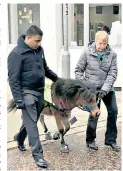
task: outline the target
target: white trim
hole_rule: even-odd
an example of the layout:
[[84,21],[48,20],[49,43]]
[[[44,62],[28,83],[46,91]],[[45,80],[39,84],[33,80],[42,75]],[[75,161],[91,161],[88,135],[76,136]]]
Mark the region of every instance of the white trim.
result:
[[84,6],[84,47],[87,47],[89,42],[89,3],[85,3]]
[[1,145],[0,152],[0,170],[5,171],[3,170],[7,170],[7,60],[6,55],[7,57],[7,52],[8,34],[8,21],[7,8],[7,4],[2,2],[0,12],[0,16],[2,16],[4,17],[2,21],[1,22],[1,42],[0,51],[1,55],[0,74],[0,97],[1,97],[0,101],[1,105],[0,108],[1,112],[0,117],[1,115],[0,124],[0,128],[1,126],[0,133],[1,137],[0,142],[0,147]]

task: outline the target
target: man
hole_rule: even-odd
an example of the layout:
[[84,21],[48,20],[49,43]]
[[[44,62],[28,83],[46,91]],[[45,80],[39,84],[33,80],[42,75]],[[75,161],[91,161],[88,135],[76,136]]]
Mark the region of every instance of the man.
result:
[[[84,51],[79,60],[76,66],[75,71],[75,75],[76,79],[82,80],[86,84],[88,88],[92,89],[93,91],[96,90],[96,93],[98,98],[103,100],[103,101],[106,106],[108,112],[107,125],[107,129],[105,135],[105,145],[110,146],[116,151],[120,151],[120,146],[119,148],[116,144],[117,132],[117,128],[116,123],[118,110],[117,107],[115,93],[113,87],[113,85],[117,77],[117,57],[116,53],[112,50],[108,44],[108,34],[104,31],[98,31],[95,36],[95,42],[94,42],[89,46],[87,50]],[[96,134],[96,130],[98,118],[95,118],[91,116],[89,116],[86,134],[86,139],[87,147],[91,148],[98,151],[98,147],[95,142]],[[100,108],[100,103],[99,106]]]
[[25,35],[21,35],[18,40],[17,46],[12,50],[8,57],[8,72],[9,82],[14,99],[17,106],[17,108],[22,110],[23,122],[23,123],[18,134],[13,138],[17,141],[19,150],[24,151],[26,150],[24,145],[24,141],[27,135],[28,135],[29,146],[30,146],[32,153],[32,155],[36,163],[39,167],[43,167],[47,168],[48,164],[46,160],[44,160],[43,155],[43,151],[42,146],[40,142],[38,129],[37,124],[40,114],[43,109],[44,103],[44,94],[45,76],[55,82],[58,78],[56,74],[48,68],[45,58],[44,53],[44,51],[40,44],[42,39],[43,33],[37,26],[33,25],[32,26],[28,28]]
[[108,26],[104,25],[105,26],[102,26],[101,30],[104,31],[105,31],[109,34],[107,35],[110,35],[110,28]]

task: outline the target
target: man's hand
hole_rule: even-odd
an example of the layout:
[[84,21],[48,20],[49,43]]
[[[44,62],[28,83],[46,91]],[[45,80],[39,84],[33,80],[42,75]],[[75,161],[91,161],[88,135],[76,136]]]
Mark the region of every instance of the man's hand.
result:
[[54,82],[59,81],[57,80],[63,79],[59,77],[58,76]]
[[107,92],[103,90],[100,90],[96,92],[97,97],[100,99],[104,98],[105,95],[106,97],[107,93]]
[[25,107],[25,105],[23,101],[21,100],[20,100],[16,101],[17,110],[18,109],[24,109]]

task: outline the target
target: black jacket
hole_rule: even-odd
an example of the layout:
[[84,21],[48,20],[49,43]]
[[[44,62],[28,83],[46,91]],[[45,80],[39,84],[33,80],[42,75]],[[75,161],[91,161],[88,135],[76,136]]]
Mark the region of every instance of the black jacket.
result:
[[11,52],[8,57],[8,74],[9,82],[11,89],[15,102],[19,100],[23,100],[22,95],[22,89],[36,90],[41,88],[45,86],[45,76],[53,81],[56,81],[57,79],[57,75],[52,71],[51,71],[47,65],[44,54],[43,48],[40,46],[38,49],[34,50],[27,46],[24,41],[25,37],[24,35],[21,35],[18,40],[18,44],[17,45]]

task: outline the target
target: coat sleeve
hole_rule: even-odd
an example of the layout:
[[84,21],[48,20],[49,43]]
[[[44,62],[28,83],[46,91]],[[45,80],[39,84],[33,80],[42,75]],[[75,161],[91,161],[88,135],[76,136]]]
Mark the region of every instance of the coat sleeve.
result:
[[118,70],[117,65],[117,56],[115,52],[112,59],[112,61],[109,72],[108,73],[107,78],[104,83],[104,84],[101,89],[107,92],[108,93],[113,86],[114,83],[117,77]]
[[9,82],[13,97],[15,101],[15,102],[19,100],[19,101],[22,100],[20,101],[24,100],[22,98],[22,92],[20,82],[20,81],[21,65],[22,61],[21,57],[17,56],[19,55],[14,52],[11,52],[8,57],[8,76]]
[[50,79],[54,82],[58,79],[58,77],[56,73],[55,73],[50,69],[49,68],[47,65],[47,63],[45,59],[44,50],[43,50],[44,64],[45,76]]
[[82,53],[78,62],[75,68],[75,78],[81,81],[84,81],[84,73],[87,63],[87,56],[85,52],[83,53]]

